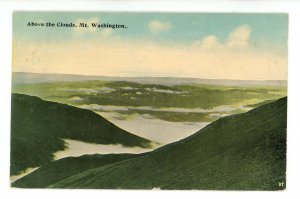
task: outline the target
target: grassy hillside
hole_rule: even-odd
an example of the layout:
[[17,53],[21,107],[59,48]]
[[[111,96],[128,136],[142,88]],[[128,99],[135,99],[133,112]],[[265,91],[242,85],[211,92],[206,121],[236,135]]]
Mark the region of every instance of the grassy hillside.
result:
[[95,154],[93,155],[85,155],[78,157],[69,157],[58,160],[50,163],[38,169],[13,183],[12,184],[13,187],[26,188],[45,188],[64,179],[79,173],[92,169],[105,165],[120,161],[126,159],[134,157],[139,155],[131,154],[113,154],[103,155]]
[[[183,140],[160,148],[152,152],[147,153],[141,156],[128,159],[89,170],[70,177],[50,186],[52,188],[93,188],[150,189],[155,188],[168,189],[193,189],[246,190],[279,190],[285,188],[286,150],[286,120],[287,98],[283,98],[274,102],[264,105],[245,113],[230,116],[217,120],[193,135]],[[282,182],[284,185],[280,186]]]
[[64,142],[60,139],[72,139],[91,143],[108,144],[121,144],[125,146],[130,146],[149,147],[151,142],[145,139],[129,133],[119,128],[94,112],[62,104],[41,100],[40,98],[19,94],[12,94],[12,110],[11,133],[11,175],[15,175],[29,167],[37,167],[49,163],[53,158],[53,153],[59,150],[63,150],[65,147]]

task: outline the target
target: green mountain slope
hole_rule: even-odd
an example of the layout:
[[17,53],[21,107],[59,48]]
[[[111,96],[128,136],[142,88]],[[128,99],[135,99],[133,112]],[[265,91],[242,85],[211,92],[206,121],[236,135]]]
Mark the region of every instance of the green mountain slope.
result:
[[11,175],[15,175],[29,167],[36,167],[47,164],[54,158],[52,154],[57,151],[65,149],[65,143],[60,139],[72,139],[91,143],[108,144],[121,144],[125,146],[129,146],[150,147],[151,141],[145,139],[129,133],[119,128],[94,112],[87,110],[53,102],[45,101],[39,98],[20,94],[12,94],[12,104],[11,137]]
[[113,188],[140,189],[151,189],[155,187],[163,189],[193,189],[246,190],[279,190],[285,188],[286,148],[286,120],[287,98],[283,98],[274,102],[261,106],[246,113],[234,115],[217,120],[193,135],[181,141],[167,145],[156,150],[145,154],[141,156],[128,159],[86,171],[70,177],[50,186],[50,188],[100,188],[109,189]]
[[78,157],[69,157],[58,160],[50,163],[38,169],[13,183],[12,184],[13,187],[26,188],[45,188],[64,179],[79,173],[95,168],[105,165],[114,163],[119,161],[137,156],[139,155],[134,154],[111,154],[103,155],[96,154],[92,155],[85,155]]

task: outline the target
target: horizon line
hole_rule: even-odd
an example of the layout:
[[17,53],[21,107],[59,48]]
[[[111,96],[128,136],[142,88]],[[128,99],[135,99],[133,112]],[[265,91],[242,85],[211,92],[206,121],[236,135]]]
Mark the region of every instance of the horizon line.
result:
[[76,76],[93,77],[97,77],[116,78],[168,78],[187,79],[192,79],[211,80],[218,80],[237,81],[286,81],[287,83],[288,79],[249,79],[220,79],[214,78],[216,79],[210,78],[192,77],[184,77],[166,76],[114,76],[96,75],[78,74],[71,73],[65,74],[67,73],[49,73],[31,72],[13,71],[11,72],[14,73],[28,73],[32,74],[51,75],[71,75]]

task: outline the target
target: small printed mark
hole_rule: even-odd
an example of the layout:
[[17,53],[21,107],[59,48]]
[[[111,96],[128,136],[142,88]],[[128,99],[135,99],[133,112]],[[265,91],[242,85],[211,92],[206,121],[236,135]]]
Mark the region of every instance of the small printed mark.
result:
[[284,182],[278,182],[278,186],[280,187],[284,187]]

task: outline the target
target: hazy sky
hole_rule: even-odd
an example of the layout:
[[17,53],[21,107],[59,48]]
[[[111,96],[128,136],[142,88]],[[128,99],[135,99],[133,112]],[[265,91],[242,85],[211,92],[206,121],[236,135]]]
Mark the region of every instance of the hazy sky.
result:
[[[75,13],[43,12],[15,12],[14,16],[13,35],[13,71],[23,72],[56,73],[113,76],[163,76],[230,79],[249,79],[258,80],[287,79],[287,54],[288,16],[283,14],[198,14],[166,13],[162,14],[154,13],[91,13],[79,12]],[[91,22],[116,24],[123,24],[129,27],[125,29],[81,28],[37,27],[27,27],[28,22],[78,23],[83,22],[90,24]]]

